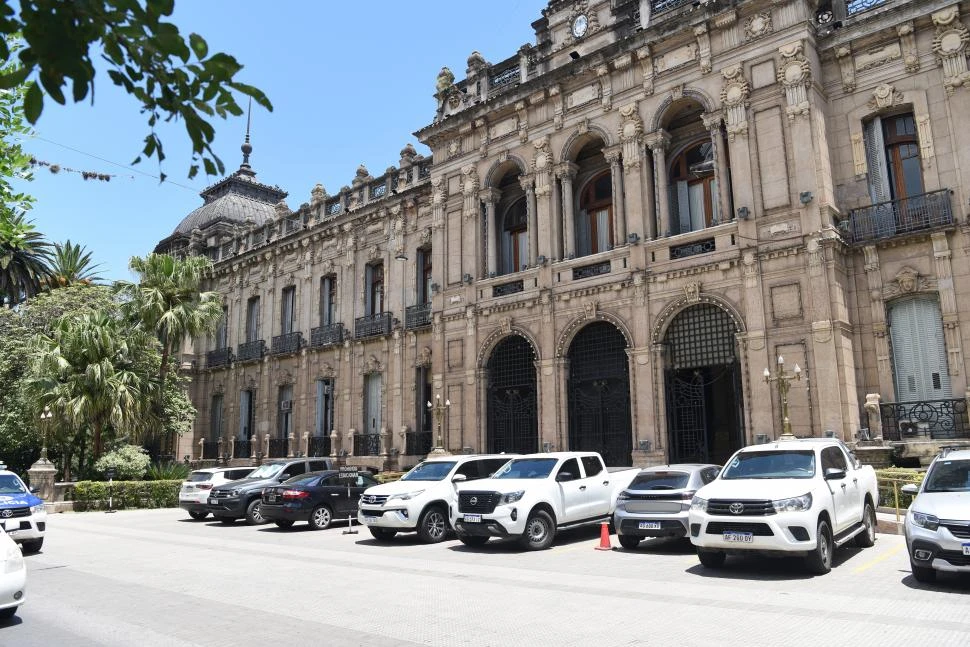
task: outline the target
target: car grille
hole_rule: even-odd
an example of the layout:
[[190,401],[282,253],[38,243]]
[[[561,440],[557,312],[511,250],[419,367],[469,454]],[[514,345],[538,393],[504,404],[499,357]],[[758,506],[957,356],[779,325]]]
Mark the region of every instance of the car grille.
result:
[[660,501],[683,500],[683,491],[673,492],[667,492],[660,494],[654,494],[638,493],[634,491],[627,490],[626,493],[630,500]]
[[[708,514],[714,515],[733,516],[766,516],[775,514],[774,506],[770,500],[730,500],[712,499],[708,501],[707,510]],[[744,508],[739,512],[733,512],[730,507],[739,503]]]
[[946,527],[956,538],[966,539],[970,538],[970,522],[966,521],[944,520],[940,520],[940,526]]
[[0,518],[6,518],[23,517],[30,516],[30,507],[21,507],[19,508],[11,508],[6,510],[0,511]]
[[495,492],[481,492],[471,491],[459,493],[459,512],[464,513],[490,513],[494,511],[499,499],[499,494]]
[[210,498],[222,499],[230,497],[230,490],[214,490],[209,494]]
[[970,556],[963,555],[961,551],[945,551],[941,550],[936,552],[935,557],[946,561],[955,566],[970,566]]
[[375,505],[380,506],[385,504],[387,500],[389,495],[383,495],[365,494],[360,497],[360,504],[365,505]]
[[761,523],[746,523],[724,522],[711,522],[707,524],[706,531],[707,534],[722,534],[726,532],[751,533],[755,536],[773,536],[773,532],[767,524]]

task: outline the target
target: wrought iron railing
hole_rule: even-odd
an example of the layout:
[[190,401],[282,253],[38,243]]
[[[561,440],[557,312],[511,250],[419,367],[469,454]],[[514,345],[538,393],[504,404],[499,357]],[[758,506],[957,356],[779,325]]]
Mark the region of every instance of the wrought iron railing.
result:
[[602,262],[573,268],[572,273],[573,280],[576,280],[588,278],[610,273],[611,271],[611,264],[609,260]]
[[224,259],[228,258],[232,256],[234,251],[234,242],[229,242],[222,245],[221,252],[221,257]]
[[311,457],[323,457],[330,456],[331,452],[331,439],[329,435],[325,435],[321,436],[314,436],[309,439],[308,455]]
[[430,178],[431,174],[432,164],[432,160],[428,159],[428,160],[420,164],[418,168],[418,180]]
[[370,193],[370,199],[375,200],[383,197],[386,195],[387,185],[384,183],[379,183],[381,184],[371,186]]
[[244,343],[238,345],[236,355],[236,360],[242,362],[262,359],[265,352],[265,343],[262,339]]
[[407,306],[405,316],[405,329],[413,329],[431,325],[432,320],[431,313],[431,304],[427,303],[408,307]]
[[261,228],[252,232],[251,245],[255,247],[264,243],[266,238],[264,230]]
[[231,348],[227,347],[219,349],[213,350],[206,353],[206,368],[212,368],[229,365],[232,361],[232,353]]
[[671,246],[669,250],[671,260],[680,259],[696,255],[712,252],[716,249],[714,238],[709,238],[675,246]]
[[202,444],[202,459],[219,459],[219,445],[218,441],[204,441]]
[[948,399],[880,404],[883,438],[887,440],[924,440],[970,438],[970,422],[967,411],[967,402],[965,398],[953,398]]
[[316,348],[328,346],[341,343],[343,341],[344,329],[342,323],[335,323],[318,327],[311,330],[311,347]]
[[341,207],[341,202],[338,196],[338,198],[332,202],[328,203],[325,207],[325,212],[327,216],[334,216],[340,213]]
[[693,4],[696,0],[652,0],[651,5],[651,14],[655,14],[677,8],[678,7],[689,4]]
[[376,456],[380,455],[380,438],[379,434],[354,434],[354,456]]
[[869,206],[851,210],[848,219],[841,222],[839,227],[847,233],[852,243],[862,243],[953,224],[953,219],[949,188],[905,198],[879,203]]
[[391,313],[380,313],[378,314],[357,318],[355,321],[355,338],[357,339],[390,334],[392,325],[392,317]]
[[271,353],[272,355],[296,353],[302,348],[303,344],[302,332],[294,332],[272,337]]
[[303,224],[301,215],[289,217],[284,220],[283,230],[282,234],[287,235],[293,233],[302,229]]
[[427,455],[431,450],[433,446],[433,435],[431,431],[414,431],[405,433],[405,455],[412,456],[420,456]]
[[247,458],[252,457],[253,441],[249,439],[237,439],[234,441],[233,452],[233,458]]
[[518,83],[521,77],[518,55],[508,60],[493,67],[489,79],[489,94],[492,95],[502,91]]
[[268,458],[282,458],[287,456],[288,450],[288,438],[271,438],[269,441],[269,451]]
[[510,282],[493,286],[493,297],[499,297],[513,294],[524,291],[524,282],[520,280]]
[[889,0],[851,0],[846,3],[847,15],[850,16],[866,11],[889,2]]

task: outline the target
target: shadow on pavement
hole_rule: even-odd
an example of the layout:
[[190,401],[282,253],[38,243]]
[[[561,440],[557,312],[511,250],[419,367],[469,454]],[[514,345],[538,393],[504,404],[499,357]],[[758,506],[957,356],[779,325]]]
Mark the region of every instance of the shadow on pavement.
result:
[[916,580],[909,571],[900,571],[906,574],[900,582],[910,589],[951,593],[965,595],[970,594],[970,574],[949,573],[939,572],[937,574],[935,582],[922,583]]
[[691,555],[696,553],[695,549],[688,538],[653,538],[642,540],[635,549],[618,548],[621,552],[632,553],[682,555]]
[[16,615],[11,618],[4,620],[0,620],[0,630],[7,627],[11,627],[19,625],[23,623],[23,620],[18,616]]
[[[461,543],[452,544],[448,548],[453,551],[473,554],[488,553],[523,553],[534,552],[520,546],[516,540],[492,538],[482,546],[467,546]],[[591,526],[575,529],[565,530],[558,532],[551,549],[588,542],[594,545],[598,543],[600,531],[598,526]],[[611,540],[615,541],[615,536],[611,535]]]
[[[772,581],[810,579],[817,576],[807,571],[805,560],[801,557],[779,557],[761,554],[750,555],[728,555],[727,559],[722,567],[713,569],[704,566],[699,563],[685,571],[704,577],[722,579],[738,579],[758,581]],[[832,569],[834,571],[847,564],[853,557],[862,552],[862,549],[853,548],[837,549],[833,558]]]

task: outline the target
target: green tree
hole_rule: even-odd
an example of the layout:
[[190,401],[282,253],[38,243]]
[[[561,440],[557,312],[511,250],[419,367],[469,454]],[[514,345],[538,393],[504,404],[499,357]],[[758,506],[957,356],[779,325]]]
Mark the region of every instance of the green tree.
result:
[[82,245],[73,244],[69,239],[64,243],[55,243],[53,256],[51,260],[50,273],[48,280],[48,285],[51,289],[73,285],[90,285],[97,284],[101,278],[97,270],[98,265],[92,263],[92,254]]
[[30,222],[26,221],[22,213],[8,213],[0,213],[0,302],[10,307],[14,306],[39,293],[50,274],[51,246]]
[[200,161],[207,174],[223,174],[224,166],[211,147],[215,134],[209,118],[243,114],[233,92],[249,97],[270,111],[273,105],[261,91],[236,79],[243,66],[227,53],[211,53],[203,37],[192,32],[186,39],[168,19],[174,10],[174,0],[18,0],[0,4],[0,34],[9,37],[21,34],[24,47],[17,52],[5,42],[0,43],[0,69],[16,60],[19,66],[0,73],[0,89],[25,88],[23,101],[24,115],[31,125],[41,116],[45,96],[58,103],[77,102],[94,95],[96,72],[93,57],[99,57],[107,68],[107,77],[137,100],[146,116],[149,130],[141,155],[164,161],[163,145],[154,127],[161,121],[181,120],[192,145],[192,162],[187,175],[196,176]]
[[[6,220],[17,214],[22,214],[32,206],[33,198],[26,194],[15,192],[10,180],[14,178],[30,181],[32,176],[30,163],[31,157],[23,148],[20,142],[26,136],[32,134],[32,130],[25,120],[23,109],[23,102],[26,91],[26,85],[19,85],[0,92],[0,220]],[[0,65],[0,77],[17,72],[21,69],[17,61],[8,61]],[[15,52],[20,41],[16,37],[8,35],[3,39],[9,51]]]

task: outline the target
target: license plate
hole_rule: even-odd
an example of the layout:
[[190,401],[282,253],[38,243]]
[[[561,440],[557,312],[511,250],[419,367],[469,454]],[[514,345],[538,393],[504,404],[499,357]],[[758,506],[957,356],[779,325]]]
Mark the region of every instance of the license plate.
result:
[[481,523],[482,519],[481,514],[465,514],[463,517],[463,521],[470,523]]
[[963,544],[962,545],[962,551],[963,555],[968,556],[970,556],[970,543],[965,543]]
[[728,542],[745,543],[753,543],[753,533],[749,532],[724,532],[723,537],[724,541]]
[[643,522],[639,522],[638,529],[643,530],[661,530],[661,522],[645,521]]
[[268,494],[266,498],[267,502],[275,502],[277,498],[275,494]]
[[364,515],[363,520],[365,524],[371,524],[376,523],[378,522],[380,518],[378,517],[365,516]]
[[218,502],[216,498],[209,498],[207,502],[211,505],[217,505]]

